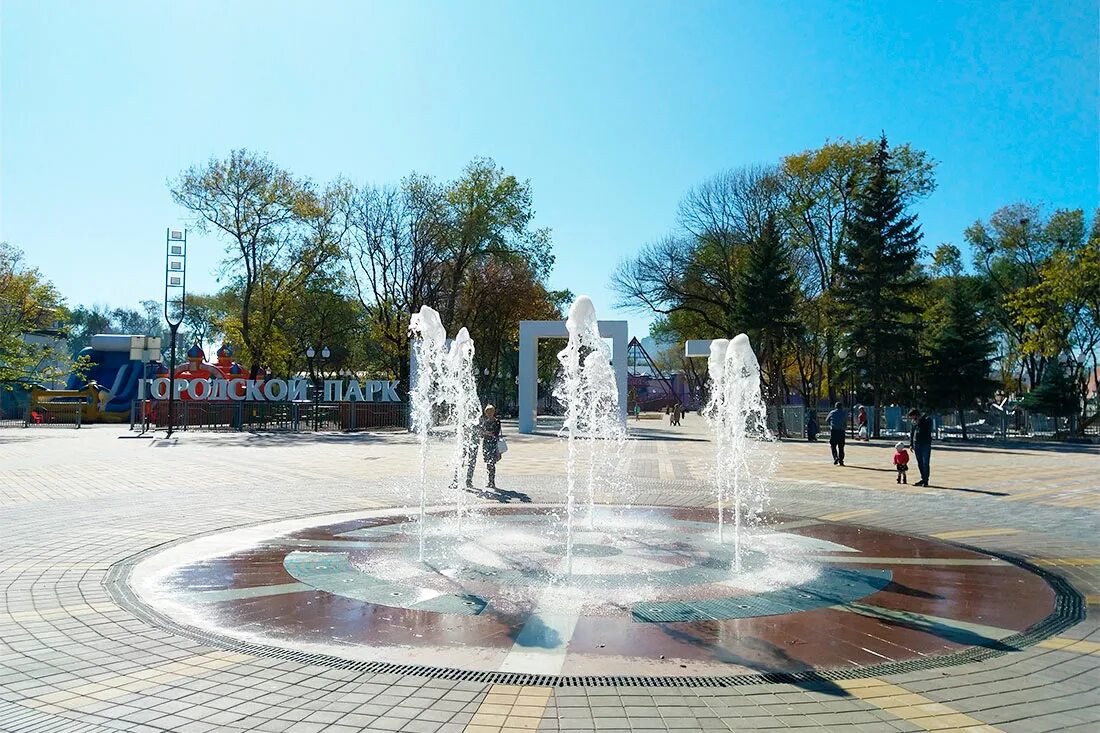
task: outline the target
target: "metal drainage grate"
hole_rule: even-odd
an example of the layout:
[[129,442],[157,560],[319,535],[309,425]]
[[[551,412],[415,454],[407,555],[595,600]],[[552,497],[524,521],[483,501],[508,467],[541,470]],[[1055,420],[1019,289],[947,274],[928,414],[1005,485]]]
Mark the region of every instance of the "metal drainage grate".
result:
[[128,578],[132,567],[147,555],[175,542],[151,548],[112,565],[104,582],[114,601],[148,623],[209,646],[255,656],[356,671],[365,674],[388,674],[493,684],[557,687],[674,687],[684,688],[725,687],[780,683],[795,684],[808,690],[819,684],[822,689],[829,689],[834,681],[890,675],[980,662],[1029,647],[1078,623],[1085,618],[1085,599],[1070,583],[1058,575],[1016,556],[957,543],[952,544],[998,558],[1040,576],[1052,589],[1055,595],[1054,611],[1029,629],[999,640],[995,647],[973,647],[951,654],[848,668],[797,672],[764,672],[753,674],[717,676],[575,676],[468,670],[453,668],[349,660],[332,655],[309,653],[245,642],[182,625],[152,609],[137,598],[129,587]]

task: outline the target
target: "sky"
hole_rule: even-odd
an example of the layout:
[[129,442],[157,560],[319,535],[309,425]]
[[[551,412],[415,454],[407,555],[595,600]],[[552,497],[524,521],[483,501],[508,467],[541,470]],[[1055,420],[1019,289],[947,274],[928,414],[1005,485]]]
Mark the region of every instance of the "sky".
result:
[[[675,228],[677,204],[687,190],[729,167],[767,163],[837,138],[888,136],[927,151],[937,162],[937,191],[916,207],[929,251],[942,242],[961,244],[964,227],[1007,204],[1022,200],[1091,212],[1098,204],[1100,85],[1098,0],[922,2],[747,1],[703,2],[608,1],[292,2],[245,0],[222,2],[0,0],[0,239],[16,245],[65,295],[69,303],[126,306],[163,295],[164,229],[187,222],[166,184],[183,169],[241,146],[262,152],[283,167],[320,183],[341,175],[357,182],[395,183],[412,171],[452,180],[472,158],[486,155],[532,186],[537,225],[552,228],[556,262],[550,285],[591,295],[602,318],[628,318],[632,335],[645,335],[651,316],[616,308],[608,277],[618,262]],[[191,232],[187,281],[192,292],[213,291],[224,241]]]

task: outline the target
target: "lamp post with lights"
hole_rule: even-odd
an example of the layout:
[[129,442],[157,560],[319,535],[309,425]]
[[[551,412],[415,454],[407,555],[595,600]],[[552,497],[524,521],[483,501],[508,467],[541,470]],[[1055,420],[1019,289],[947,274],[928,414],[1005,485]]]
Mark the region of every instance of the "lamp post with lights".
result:
[[185,229],[173,229],[169,227],[166,234],[166,252],[164,314],[170,330],[169,400],[168,405],[168,419],[167,438],[174,432],[175,380],[176,349],[178,329],[184,317],[186,301],[186,266],[187,246]]
[[[314,432],[319,431],[319,409],[321,393],[321,381],[320,376],[315,369],[315,359],[317,352],[311,345],[305,352],[310,372],[313,377],[314,385],[314,407],[313,414]],[[330,358],[331,352],[327,346],[322,346],[320,353],[320,364],[322,365]]]

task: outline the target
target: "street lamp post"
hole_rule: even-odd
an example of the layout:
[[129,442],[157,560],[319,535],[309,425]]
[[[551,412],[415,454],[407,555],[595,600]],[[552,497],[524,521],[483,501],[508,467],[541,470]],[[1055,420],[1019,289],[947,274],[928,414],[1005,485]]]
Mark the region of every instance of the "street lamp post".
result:
[[170,329],[169,401],[168,406],[168,420],[167,437],[171,437],[174,431],[175,381],[176,349],[178,329],[184,317],[186,301],[186,230],[168,228],[166,235],[165,292],[164,303],[164,315]]
[[331,354],[330,349],[326,346],[322,346],[318,368],[319,369],[315,370],[315,359],[317,352],[311,345],[305,352],[310,373],[313,378],[314,388],[313,431],[316,432],[319,430],[319,409],[321,394],[321,382],[319,370],[329,358]]

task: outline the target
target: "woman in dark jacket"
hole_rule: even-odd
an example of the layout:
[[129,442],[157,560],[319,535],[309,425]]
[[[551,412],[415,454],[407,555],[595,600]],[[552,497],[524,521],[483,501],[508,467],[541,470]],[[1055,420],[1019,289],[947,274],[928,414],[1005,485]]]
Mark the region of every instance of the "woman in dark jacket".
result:
[[[487,405],[481,418],[470,449],[466,487],[472,488],[473,477],[477,457],[479,441],[482,450],[488,474],[488,489],[496,489],[495,483],[496,465],[499,457],[498,450],[498,443],[501,433],[501,422],[493,405]],[[476,440],[480,434],[480,441]]]

